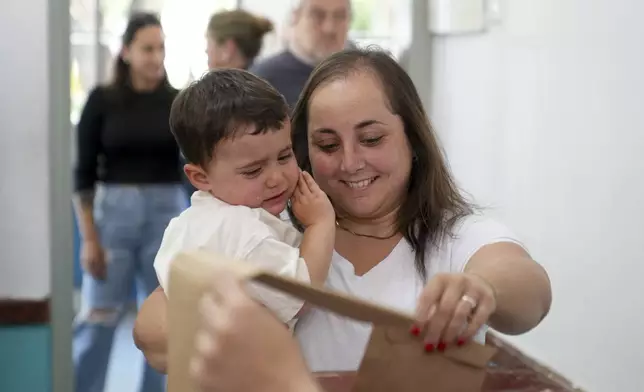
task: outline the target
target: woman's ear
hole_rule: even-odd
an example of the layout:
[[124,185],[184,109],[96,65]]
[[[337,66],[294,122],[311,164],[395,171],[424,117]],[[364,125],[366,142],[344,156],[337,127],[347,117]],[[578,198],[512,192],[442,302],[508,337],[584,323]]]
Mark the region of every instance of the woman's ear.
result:
[[193,164],[188,163],[184,165],[184,172],[186,176],[192,185],[197,189],[208,192],[212,189],[207,173],[200,166]]
[[223,60],[226,61],[230,61],[235,55],[237,51],[238,50],[237,45],[233,39],[229,39],[221,46],[225,49],[223,52]]
[[119,55],[123,61],[124,62],[128,65],[130,61],[129,56],[129,51],[128,47],[124,46],[120,51]]
[[302,12],[301,5],[299,5],[293,9],[289,15],[288,24],[291,27],[295,26],[300,20],[302,15]]

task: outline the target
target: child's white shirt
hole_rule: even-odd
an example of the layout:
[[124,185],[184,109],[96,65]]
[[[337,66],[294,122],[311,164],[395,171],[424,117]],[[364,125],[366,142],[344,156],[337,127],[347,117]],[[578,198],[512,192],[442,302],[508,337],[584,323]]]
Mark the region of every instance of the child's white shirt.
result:
[[[229,205],[206,192],[198,191],[191,196],[191,206],[171,221],[165,231],[161,245],[154,262],[154,266],[160,285],[168,296],[168,281],[171,262],[179,253],[194,250],[203,250],[216,253],[226,257],[245,261],[275,273],[309,283],[310,279],[307,267],[299,252],[302,235],[290,223],[272,215],[263,209]],[[285,322],[290,322],[303,306],[302,301],[283,293],[254,285],[253,290],[254,296],[272,310],[279,319]]]

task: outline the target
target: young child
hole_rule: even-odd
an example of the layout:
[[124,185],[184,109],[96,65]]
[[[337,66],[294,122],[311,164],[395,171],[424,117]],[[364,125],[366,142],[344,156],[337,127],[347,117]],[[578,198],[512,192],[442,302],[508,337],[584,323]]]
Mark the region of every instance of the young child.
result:
[[[292,150],[288,107],[283,97],[265,81],[243,70],[221,69],[210,72],[181,92],[173,103],[170,116],[171,129],[187,162],[183,169],[196,191],[191,198],[191,206],[168,224],[154,264],[160,284],[168,295],[169,264],[179,252],[200,249],[252,263],[264,269],[319,286],[324,284],[330,266],[335,234],[335,213],[328,198],[309,174],[300,171]],[[252,290],[257,299],[271,309],[281,321],[291,324],[303,305],[302,301],[281,293],[255,285]],[[278,218],[290,201],[294,214],[305,228],[303,235],[290,224]]]

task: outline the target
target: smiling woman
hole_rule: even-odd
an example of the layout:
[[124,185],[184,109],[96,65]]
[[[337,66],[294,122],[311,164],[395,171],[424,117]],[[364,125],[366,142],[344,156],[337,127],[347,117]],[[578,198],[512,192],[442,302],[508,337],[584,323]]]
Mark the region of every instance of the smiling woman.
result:
[[[311,172],[336,209],[338,225],[332,262],[326,286],[408,312],[416,312],[417,324],[411,332],[423,336],[426,351],[438,350],[473,339],[483,342],[488,324],[507,333],[521,333],[535,326],[545,316],[550,303],[550,286],[544,270],[533,261],[511,231],[499,223],[478,214],[457,188],[414,85],[407,74],[390,56],[379,50],[346,50],[332,56],[317,67],[300,97],[292,118],[294,150],[300,167]],[[296,333],[308,364],[315,371],[356,370],[362,357],[371,328],[314,308],[301,317]],[[333,336],[323,331],[334,331]]]
[[[349,79],[332,81],[311,95],[310,114],[307,125],[311,128],[309,147],[310,159],[316,162],[313,172],[315,178],[325,185],[323,189],[333,200],[337,200],[336,207],[340,222],[346,214],[359,218],[376,212],[383,217],[397,208],[398,201],[404,199],[405,188],[403,184],[409,176],[412,167],[411,162],[412,151],[405,137],[404,126],[400,117],[392,113],[387,107],[387,100],[379,86],[379,82],[376,76],[369,73],[360,73]],[[348,124],[342,120],[355,117],[361,119],[354,124]],[[328,115],[333,114],[333,122]],[[360,98],[361,94],[368,98]],[[340,154],[342,159],[336,159]]]

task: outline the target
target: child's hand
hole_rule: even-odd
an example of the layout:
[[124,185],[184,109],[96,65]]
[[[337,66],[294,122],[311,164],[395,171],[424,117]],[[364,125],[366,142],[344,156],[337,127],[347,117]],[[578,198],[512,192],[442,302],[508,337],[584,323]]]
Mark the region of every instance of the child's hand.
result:
[[318,186],[309,173],[305,172],[301,172],[296,188],[291,199],[293,212],[298,220],[306,227],[320,223],[325,223],[335,224],[335,212],[328,197]]

